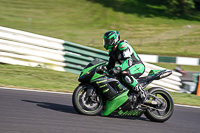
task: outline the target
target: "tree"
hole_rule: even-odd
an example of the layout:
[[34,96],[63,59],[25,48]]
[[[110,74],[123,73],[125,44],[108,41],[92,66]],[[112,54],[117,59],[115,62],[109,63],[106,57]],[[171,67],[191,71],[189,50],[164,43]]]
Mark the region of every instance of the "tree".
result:
[[195,9],[200,11],[200,0],[194,0],[195,5]]
[[[177,15],[188,14],[190,10],[195,8],[195,5],[194,0],[167,0],[167,4],[170,11],[174,13],[177,13]],[[200,0],[196,0],[199,1],[200,1]]]

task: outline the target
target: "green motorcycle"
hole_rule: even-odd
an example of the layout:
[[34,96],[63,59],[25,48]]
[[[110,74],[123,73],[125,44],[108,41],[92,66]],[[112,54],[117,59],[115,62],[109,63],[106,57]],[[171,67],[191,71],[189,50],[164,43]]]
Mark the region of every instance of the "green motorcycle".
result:
[[[145,102],[141,103],[139,99],[139,94],[131,89],[125,84],[121,81],[120,74],[116,75],[109,75],[109,72],[101,70],[102,66],[106,66],[106,61],[99,59],[95,59],[86,66],[82,71],[78,79],[80,83],[78,87],[74,90],[72,98],[73,105],[76,111],[81,114],[88,115],[97,115],[101,113],[102,116],[124,116],[139,117],[143,114],[152,121],[159,122],[163,122],[167,120],[172,116],[174,108],[174,103],[171,95],[164,89],[160,87],[154,87],[147,90],[147,97]],[[172,71],[162,70],[151,70],[148,76],[137,79],[140,85],[145,88],[154,80],[158,80],[166,77],[172,74]]]

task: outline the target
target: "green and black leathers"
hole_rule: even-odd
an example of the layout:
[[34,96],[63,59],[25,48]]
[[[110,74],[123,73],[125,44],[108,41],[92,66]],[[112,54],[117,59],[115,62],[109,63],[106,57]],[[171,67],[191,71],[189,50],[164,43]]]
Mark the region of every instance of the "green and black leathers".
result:
[[109,57],[109,62],[107,66],[107,70],[114,69],[116,63],[117,61],[120,65],[121,71],[126,71],[126,73],[122,74],[122,80],[127,84],[132,87],[135,87],[137,84],[138,83],[136,79],[144,73],[145,67],[143,63],[140,58],[133,49],[128,43],[128,42],[124,40],[125,41],[121,41],[117,44],[117,48],[115,50],[111,49],[110,49],[109,53],[110,59]]

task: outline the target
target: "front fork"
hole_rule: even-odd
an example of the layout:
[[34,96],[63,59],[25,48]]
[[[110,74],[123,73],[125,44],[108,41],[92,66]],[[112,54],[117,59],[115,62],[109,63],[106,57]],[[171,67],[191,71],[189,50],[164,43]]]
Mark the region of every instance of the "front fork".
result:
[[85,84],[86,88],[87,88],[86,93],[86,95],[84,100],[85,100],[87,104],[92,103],[97,103],[98,102],[97,99],[97,93],[95,88],[90,84]]

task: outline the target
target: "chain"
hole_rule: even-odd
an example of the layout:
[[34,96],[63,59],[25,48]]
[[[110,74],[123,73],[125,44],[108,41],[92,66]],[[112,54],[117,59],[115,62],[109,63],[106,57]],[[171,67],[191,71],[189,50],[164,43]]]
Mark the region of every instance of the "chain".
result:
[[152,109],[160,111],[164,111],[166,108],[166,107],[163,109],[158,109],[144,104],[141,104],[141,105],[149,108]]

